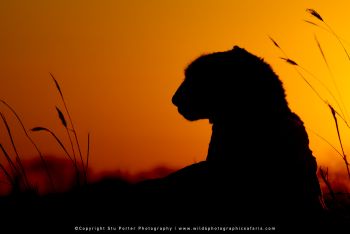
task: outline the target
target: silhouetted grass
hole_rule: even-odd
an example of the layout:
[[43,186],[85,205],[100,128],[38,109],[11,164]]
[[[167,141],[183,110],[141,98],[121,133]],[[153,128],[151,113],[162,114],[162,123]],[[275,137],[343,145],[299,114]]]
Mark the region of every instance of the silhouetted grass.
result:
[[[331,33],[337,40],[340,44],[346,54],[349,61],[350,61],[350,57],[348,52],[341,41],[340,37],[336,34],[332,28],[327,24],[318,12],[312,9],[307,9],[307,12],[311,14],[313,16],[318,20],[322,22],[326,26],[328,30],[327,31]],[[331,105],[329,105],[331,112],[335,122],[338,138],[342,152],[344,163],[346,167],[348,176],[350,180],[350,174],[349,165],[346,154],[345,154],[342,142],[338,124],[337,117],[337,113]],[[320,44],[315,35],[315,39],[319,49],[322,55],[322,57],[327,66],[328,72],[329,70],[334,85],[337,91],[341,101],[347,114],[346,107],[344,104],[342,100],[342,96],[335,81],[334,77],[332,73],[329,65],[327,61],[326,57]],[[313,25],[317,26],[319,25],[315,23]]]
[[[350,61],[350,57],[348,52],[344,46],[340,38],[334,31],[330,26],[316,10],[312,9],[307,9],[306,11],[319,21],[323,23],[326,27],[327,31],[331,33],[337,40],[340,44],[346,54],[349,61]],[[342,155],[349,179],[350,179],[350,174],[349,165],[346,154],[345,154],[342,142],[339,128],[337,118],[337,113],[331,105],[329,104],[330,109],[335,122],[338,138],[342,152]],[[315,39],[318,47],[321,53],[323,59],[331,76],[334,85],[337,91],[343,106],[344,106],[345,111],[346,116],[347,115],[346,106],[342,100],[342,96],[339,90],[336,82],[326,58],[326,57],[320,44],[316,36],[315,35]],[[313,25],[318,26],[320,26],[316,23],[313,23]]]
[[85,177],[86,175],[86,181],[88,178],[88,173],[87,175],[88,171],[89,162],[90,152],[90,133],[88,133],[87,146],[87,150],[86,165],[86,172]]
[[336,199],[335,194],[330,182],[329,183],[328,173],[328,169],[327,167],[325,171],[321,166],[319,169],[319,173],[321,178],[324,182],[325,183],[328,190],[333,200],[335,200]]
[[335,111],[331,105],[329,105],[329,107],[330,109],[335,122],[338,138],[342,152],[343,158],[347,171],[349,179],[350,179],[350,175],[349,164],[345,153],[344,150],[341,138],[341,135],[340,135],[338,123]]
[[[82,167],[83,177],[84,183],[87,183],[87,174],[86,170],[87,170],[82,154],[80,144],[78,139],[76,130],[74,126],[73,121],[71,117],[70,113],[67,107],[64,96],[59,84],[51,72],[50,75],[52,78],[60,95],[62,101],[66,112],[68,116],[69,122],[71,126],[71,130],[73,134],[75,139],[75,143],[78,149],[79,154],[81,162]],[[65,120],[63,113],[57,108],[57,109],[59,112],[59,118],[61,119],[62,123],[66,129],[68,133],[69,138],[72,145],[72,140],[69,133],[67,123]],[[75,158],[75,153],[73,153],[74,155]]]
[[313,130],[309,128],[306,129],[311,132],[319,138],[321,139],[331,147],[339,156],[343,158],[343,154],[339,152],[339,150],[332,144],[326,139],[319,134]]
[[3,153],[4,156],[10,167],[12,171],[12,174],[15,175],[20,173],[17,168],[13,161],[5,149],[2,145],[3,144],[0,144],[0,148]]
[[[300,76],[312,90],[323,103],[331,110],[332,116],[335,122],[337,134],[341,149],[341,155],[345,165],[349,179],[350,179],[350,173],[348,160],[344,150],[339,128],[337,116],[341,118],[348,128],[350,127],[347,121],[348,117],[347,111],[343,101],[342,96],[339,90],[325,54],[319,41],[315,35],[315,40],[318,48],[325,63],[332,79],[333,84],[335,87],[341,102],[341,105],[335,96],[325,84],[319,79],[306,69],[301,66],[293,60],[289,58],[287,54],[273,38],[269,37],[275,46],[284,54],[285,58],[281,58],[294,67],[298,67],[309,74],[323,86],[335,101],[340,111],[340,113],[325,99],[320,94],[317,90],[305,77],[298,69],[295,69]],[[329,32],[336,37],[338,41],[341,45],[349,59],[350,60],[349,54],[340,39],[340,38],[324,20],[320,14],[316,11],[312,9],[307,9],[307,12],[320,21],[326,25],[326,28],[319,25],[311,21],[305,20],[306,22],[324,29]],[[329,144],[331,145],[333,149],[337,149],[335,147],[322,137],[321,139],[325,140]],[[345,109],[343,111],[342,105]],[[336,150],[338,153],[340,151]]]
[[[9,164],[13,175],[17,174],[17,169],[13,162],[4,148],[0,143],[1,152],[2,151],[5,157],[5,158]],[[12,186],[15,186],[14,181],[11,175],[6,168],[1,164],[0,163],[0,167],[3,172],[8,180]]]
[[350,128],[350,126],[344,116],[342,108],[334,94],[331,91],[323,82],[312,73],[308,70],[300,65],[296,62],[290,58],[288,56],[284,50],[279,46],[275,40],[270,37],[269,37],[276,47],[280,49],[283,54],[284,54],[285,58],[280,58],[288,63],[288,64],[292,65],[298,74],[308,86],[316,95],[325,105],[329,106],[330,104],[326,99],[322,97],[319,92],[306,78],[296,67],[298,67],[302,70],[307,73],[319,83],[330,95],[336,103],[340,110],[340,112],[343,114],[339,114],[335,109],[335,112],[339,115],[346,125]]
[[23,131],[24,131],[25,135],[30,142],[34,147],[36,150],[43,165],[47,175],[48,179],[53,191],[55,191],[55,188],[53,180],[47,164],[42,153],[34,141],[29,135],[21,119],[17,113],[8,103],[3,100],[0,99],[0,102],[4,104],[14,115],[21,126]]
[[[316,35],[315,34],[314,38],[319,51],[324,62],[327,68],[337,95],[340,100],[340,102],[325,84],[319,79],[306,69],[302,67],[296,62],[290,58],[287,54],[273,38],[269,37],[275,47],[279,49],[285,57],[283,59],[295,69],[298,74],[305,82],[322,102],[330,109],[334,121],[341,150],[338,149],[326,139],[315,132],[311,130],[314,134],[331,146],[334,151],[339,155],[340,155],[345,165],[348,177],[350,180],[350,172],[348,160],[344,148],[338,122],[338,118],[344,122],[347,128],[345,129],[350,129],[350,125],[348,123],[350,120],[346,106],[343,101],[343,99],[325,53]],[[346,198],[340,198],[334,190],[329,178],[329,173],[328,168],[319,167],[319,176],[326,186],[330,196],[328,199],[328,203],[332,213],[341,214],[338,218],[342,219],[349,216],[349,194],[345,194]],[[305,22],[322,29],[332,34],[337,40],[346,54],[349,62],[350,60],[350,56],[343,43],[342,40],[324,20],[318,12],[312,9],[307,9],[307,12],[318,21],[322,23],[323,25],[307,20]],[[327,100],[323,98],[319,91],[306,79],[302,72],[305,72],[313,78],[329,93],[336,105],[339,111]],[[301,68],[300,72],[297,68]]]
[[[4,115],[0,112],[0,114],[1,118],[5,125],[10,141],[16,156],[16,164],[19,166],[17,167],[16,167],[12,160],[8,161],[13,163],[10,165],[14,166],[16,174],[14,175],[18,176],[23,177],[23,181],[26,188],[26,189],[31,190],[31,186],[30,184],[25,170],[20,156],[17,150],[17,148],[14,142],[13,136],[12,135],[11,130],[7,121]],[[5,155],[6,155],[5,150],[1,147]],[[10,159],[10,157],[7,153],[7,158]]]
[[[78,187],[82,183],[80,182],[87,183],[87,169],[89,165],[90,149],[90,132],[88,135],[86,161],[86,165],[81,153],[79,141],[70,115],[61,89],[57,81],[50,72],[51,77],[54,81],[63,103],[67,114],[69,118],[69,121],[67,121],[62,111],[56,106],[58,117],[66,131],[72,151],[70,154],[62,141],[51,129],[39,126],[31,129],[32,132],[38,132],[43,131],[49,133],[55,140],[73,165],[76,175],[76,182]],[[5,126],[15,154],[15,162],[10,156],[5,148],[0,144],[1,151],[9,165],[7,169],[4,164],[0,164],[0,169],[4,174],[9,184],[11,184],[13,190],[20,191],[19,184],[22,181],[27,190],[34,190],[34,186],[31,185],[14,141],[10,127],[4,115],[0,112],[0,116]],[[34,141],[28,133],[21,119],[15,110],[6,102],[0,99],[0,102],[8,108],[14,115],[20,124],[26,136],[38,153],[42,162],[53,191],[54,193],[55,188],[51,174],[43,155]],[[75,147],[74,143],[79,151],[79,156],[76,155]],[[77,157],[80,157],[81,163],[77,163]],[[71,132],[74,136],[74,141],[71,136]]]
[[[347,56],[347,57],[350,62],[350,56],[344,45],[341,40],[341,39],[330,26],[321,16],[316,10],[310,8],[305,10],[318,20],[322,22],[326,27],[326,31],[332,34],[337,40],[341,46]],[[322,27],[317,24],[318,23],[314,23],[310,21],[305,21],[312,24],[313,25],[320,27]]]
[[[330,26],[331,25],[327,24],[318,12],[312,9],[305,10],[327,27],[324,27],[318,24],[308,20],[305,20],[305,22],[323,29],[329,33],[333,35],[340,44],[346,54],[349,61],[350,61],[350,59],[349,54],[344,45],[342,42],[342,40],[334,31]],[[349,120],[349,116],[347,115],[348,111],[346,109],[346,105],[344,104],[342,96],[334,77],[323,51],[321,46],[316,36],[315,37],[316,43],[317,43],[323,58],[327,66],[327,68],[329,72],[332,79],[333,84],[340,98],[340,100],[345,110],[345,113],[348,120]]]
[[44,131],[45,132],[49,133],[55,140],[63,150],[66,155],[68,158],[72,163],[75,168],[76,176],[77,177],[76,179],[77,185],[80,185],[80,175],[78,166],[75,162],[72,156],[71,156],[66,148],[62,142],[57,136],[54,132],[47,128],[43,127],[35,127],[31,129],[31,131],[36,132]]
[[[349,121],[350,120],[346,106],[344,103],[343,98],[339,89],[326,55],[319,40],[315,34],[314,38],[319,51],[328,71],[337,95],[340,101],[338,99],[323,82],[306,69],[290,58],[287,54],[273,38],[269,37],[275,47],[276,47],[281,51],[284,56],[283,60],[284,60],[294,68],[298,74],[312,90],[325,106],[331,110],[332,117],[334,121],[340,147],[340,150],[339,150],[325,138],[315,132],[315,131],[308,129],[309,130],[329,145],[330,145],[335,152],[340,155],[345,165],[348,177],[350,180],[350,173],[348,160],[345,152],[338,122],[338,120],[342,120],[345,123],[346,129],[350,129]],[[335,219],[339,220],[339,224],[343,223],[348,216],[349,218],[349,204],[350,198],[349,194],[343,193],[341,198],[334,190],[329,178],[329,173],[328,168],[319,167],[318,170],[320,178],[324,183],[330,195],[326,196],[330,210],[328,209],[332,214],[336,214],[334,218],[330,217],[330,219]],[[305,22],[322,29],[333,35],[336,39],[346,54],[348,61],[350,61],[350,56],[342,41],[343,39],[339,37],[331,27],[325,21],[321,15],[316,11],[312,9],[305,10],[315,19],[319,22],[316,23],[307,19]],[[319,91],[306,78],[303,73],[305,72],[317,81],[328,93],[336,104],[336,107],[323,97]],[[301,68],[300,72],[297,68]],[[333,227],[336,228],[337,225]]]
[[[317,45],[322,56],[323,60],[325,63],[331,78],[333,84],[340,99],[341,105],[336,101],[339,108],[344,118],[346,118],[347,121],[349,121],[348,110],[347,112],[346,106],[343,101],[343,99],[340,91],[339,90],[338,86],[330,67],[325,55],[325,54],[319,41],[317,38],[316,34],[315,37],[314,36]],[[343,106],[345,111],[343,111],[342,105]]]
[[[61,122],[65,129],[69,140],[72,152],[74,166],[78,169],[78,165],[77,163],[75,151],[73,142],[70,134],[69,131],[68,127],[67,122],[61,110],[56,106],[56,111],[57,109],[58,116],[61,121]],[[81,171],[77,170],[77,178],[80,182],[80,172]]]

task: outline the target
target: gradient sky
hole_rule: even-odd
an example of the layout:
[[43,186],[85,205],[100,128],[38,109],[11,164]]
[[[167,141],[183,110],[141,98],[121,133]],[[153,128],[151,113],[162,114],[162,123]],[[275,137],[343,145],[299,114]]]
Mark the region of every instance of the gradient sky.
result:
[[[321,80],[332,92],[336,93],[331,77],[315,42],[314,35],[318,36],[345,104],[350,111],[350,63],[336,39],[324,30],[303,22],[304,19],[316,21],[306,13],[305,8],[315,8],[337,34],[350,41],[349,1],[331,1],[325,0],[309,1],[251,0],[178,0],[174,1],[154,0],[48,1],[44,0],[28,1],[12,0],[0,2],[0,98],[5,100],[17,110],[28,129],[37,126],[50,127],[68,145],[67,139],[56,113],[55,106],[63,107],[49,73],[53,73],[61,85],[84,151],[86,147],[87,133],[91,131],[91,167],[97,171],[109,171],[119,169],[136,172],[160,165],[178,168],[205,159],[211,131],[208,121],[187,122],[171,103],[171,97],[183,79],[183,70],[193,60],[201,54],[231,49],[234,45],[238,45],[263,58],[270,64],[283,81],[290,106],[304,121],[309,133],[311,147],[320,165],[332,166],[344,171],[341,159],[328,144],[313,134],[310,130],[316,131],[340,150],[333,119],[329,110],[316,96],[291,66],[280,59],[283,55],[267,37],[272,36],[289,56]],[[45,154],[63,155],[56,143],[46,133],[31,134]],[[27,158],[37,157],[16,122],[10,121],[19,150]],[[327,92],[311,75],[300,70],[327,101],[334,102]],[[0,128],[0,142],[10,149],[2,122]],[[350,142],[349,129],[339,123],[344,142]],[[1,105],[0,110],[11,120],[11,114]],[[350,151],[350,144],[345,144],[346,153]]]

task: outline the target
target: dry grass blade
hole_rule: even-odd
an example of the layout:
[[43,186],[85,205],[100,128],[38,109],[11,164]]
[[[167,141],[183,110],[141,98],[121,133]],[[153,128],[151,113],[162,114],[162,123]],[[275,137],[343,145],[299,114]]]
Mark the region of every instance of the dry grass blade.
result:
[[321,26],[313,22],[308,20],[304,20],[304,22],[308,23],[315,26],[319,27]]
[[[306,11],[324,23],[328,29],[327,31],[334,35],[340,44],[346,54],[348,58],[348,60],[350,60],[350,56],[348,52],[342,42],[341,39],[333,30],[323,19],[320,15],[319,13],[312,9],[306,9]],[[305,21],[308,22],[309,24],[309,21]],[[316,25],[315,23],[314,25]]]
[[[306,69],[297,64],[294,60],[290,59],[287,55],[283,50],[283,49],[279,47],[279,48],[286,58],[280,58],[283,60],[292,65],[296,71],[300,76],[307,84],[322,102],[328,106],[329,105],[328,101],[323,98],[320,94],[311,84],[305,77],[296,67],[298,67],[302,69],[309,74],[321,84],[327,91],[332,97],[339,107],[341,110],[341,107],[339,103],[333,94],[323,82],[322,82],[310,72]],[[340,114],[335,110],[334,110],[338,115],[344,122],[349,129],[350,127],[350,126],[344,116],[343,117],[344,114]],[[340,111],[343,113],[342,110]]]
[[[69,140],[71,147],[71,151],[72,149],[73,156],[75,167],[77,167],[77,163],[76,156],[72,139],[70,134],[69,131],[66,119],[64,116],[63,112],[56,106],[56,111],[57,109],[58,116],[61,121],[62,125],[65,127]],[[63,97],[62,93],[57,81],[53,78],[56,84],[57,88],[59,91],[61,95],[61,97]],[[51,73],[50,73],[52,77],[53,77]]]
[[62,124],[63,124],[66,129],[67,127],[67,123],[65,118],[61,110],[56,106],[56,108],[59,118],[60,119]]
[[277,48],[281,49],[281,48],[278,44],[272,37],[268,36],[269,38]]
[[43,155],[34,141],[29,135],[21,119],[17,113],[8,103],[3,100],[0,100],[0,102],[1,102],[13,113],[20,124],[27,138],[31,143],[34,147],[38,153],[39,157],[42,162],[48,177],[50,183],[52,187],[53,191],[55,191],[55,188],[52,177],[45,159]]
[[311,15],[315,17],[319,20],[324,22],[323,18],[321,16],[316,10],[312,9],[308,8],[310,9],[306,9],[307,12],[311,14]]
[[36,132],[44,131],[49,133],[52,137],[53,136],[56,141],[60,146],[63,150],[72,163],[74,167],[76,172],[77,182],[79,185],[80,181],[80,172],[76,162],[69,153],[68,151],[62,142],[57,136],[56,134],[49,129],[44,127],[35,127],[31,129],[31,131]]
[[318,24],[308,20],[305,20],[303,21],[311,25],[322,29],[328,32],[328,33],[332,33],[331,32],[329,29]]
[[[322,102],[328,105],[328,103],[319,93],[311,84],[305,77],[296,67],[302,68],[302,69],[310,74],[327,89],[333,97],[334,97],[327,87],[319,80],[304,68],[303,68],[297,64],[294,60],[290,59],[287,54],[286,54],[282,48],[278,47],[285,56],[285,58],[280,58],[285,61],[289,64],[293,65],[293,66],[296,71],[300,76],[307,84],[317,96]],[[350,127],[347,123],[345,119],[341,116],[345,123]],[[275,41],[271,37],[272,41]],[[335,101],[337,101],[336,98]]]
[[[343,116],[333,108],[333,110],[337,116],[339,116],[341,120],[345,123],[348,128],[350,129],[350,126]],[[326,103],[328,107],[330,105],[327,101]]]
[[301,67],[300,66],[296,64],[293,60],[284,58],[281,58],[286,61],[290,64],[293,65],[293,66],[298,74],[317,96],[322,102],[328,105],[328,103],[319,93],[311,84],[305,77],[295,66]]
[[66,130],[67,135],[70,143],[73,156],[75,167],[78,167],[77,164],[76,156],[73,143],[68,127],[67,122],[61,110],[56,106],[56,111],[57,109],[58,116]]
[[326,22],[322,22],[327,26],[327,28],[308,20],[305,20],[303,21],[313,26],[315,26],[324,30],[331,34],[336,37],[337,37],[337,40],[341,39],[340,40],[343,42],[348,45],[350,45],[350,43],[345,39],[344,38],[337,35],[336,36],[334,35],[335,33],[329,28],[331,27],[327,25]]
[[19,173],[19,175],[23,175],[25,185],[30,191],[31,187],[23,165],[17,150],[17,148],[14,142],[13,136],[12,135],[11,130],[7,121],[4,115],[0,112],[0,115],[4,123],[9,137],[13,148],[16,155],[16,161],[19,167],[19,170],[17,170],[17,173]]
[[34,132],[45,131],[49,133],[53,136],[56,141],[64,151],[65,153],[72,162],[74,163],[73,159],[72,158],[68,152],[66,148],[62,142],[57,136],[56,134],[49,129],[44,127],[35,127],[30,130]]
[[[347,114],[346,105],[344,104],[342,96],[340,92],[337,84],[334,77],[327,60],[323,50],[319,41],[316,36],[314,37],[319,49],[325,63],[332,79],[333,84],[335,88],[340,99],[340,101],[342,105],[339,104],[334,95],[330,92],[328,88],[327,89],[332,96],[336,102],[338,106],[343,117],[348,120],[349,118]],[[343,108],[344,106],[345,111],[344,113],[342,106]]]
[[[305,71],[307,71],[307,70],[298,65],[294,60],[290,59],[286,53],[285,53],[283,49],[279,47],[279,48],[283,54],[284,54],[286,58],[280,58],[283,60],[292,65],[296,71],[300,76],[307,84],[317,96],[322,102],[328,105],[328,103],[319,93],[311,84],[305,77],[296,67],[300,67],[301,68]],[[341,116],[345,123],[350,127],[347,123],[345,119]],[[322,84],[317,78],[313,76],[317,80]],[[328,90],[326,86],[325,88]],[[313,75],[310,73],[309,73],[309,74]],[[331,93],[330,90],[329,92]]]
[[336,125],[337,135],[338,133],[338,139],[340,143],[341,148],[343,156],[343,158],[347,171],[349,179],[350,179],[350,175],[349,164],[347,160],[346,154],[345,154],[341,138],[339,128],[337,119],[335,110],[334,109],[330,104],[329,107],[331,111],[333,117]]
[[281,59],[286,61],[288,63],[295,66],[298,66],[298,64],[294,61],[289,58],[281,58]]
[[43,127],[35,127],[31,129],[30,130],[34,132],[41,131],[46,131],[47,129]]
[[62,98],[63,96],[60,86],[59,85],[59,84],[51,72],[50,75],[52,78],[55,84],[57,89],[59,92],[61,96]]
[[350,56],[347,50],[342,42],[340,37],[329,27],[331,26],[328,26],[328,23],[327,25],[331,32],[336,38],[340,44],[347,56],[348,60],[350,60]]
[[[82,154],[81,149],[77,135],[77,133],[74,126],[71,116],[66,104],[63,94],[59,85],[57,81],[52,74],[51,72],[50,74],[53,79],[60,94],[62,101],[64,105],[64,107],[68,116],[69,122],[70,120],[70,125],[75,138],[75,142],[78,149],[79,154],[82,166],[83,173],[84,175],[86,174],[85,169],[85,165]],[[68,134],[71,142],[73,141],[71,139],[69,133]],[[74,153],[74,157],[75,159],[75,155]],[[68,129],[67,127],[66,129]],[[68,130],[67,131],[68,133]],[[74,151],[74,148],[73,149]]]
[[67,137],[68,136],[72,151],[74,160],[74,163],[77,164],[75,151],[74,148],[73,142],[71,136],[69,132],[70,128],[69,130],[68,127],[67,122],[62,111],[56,106],[56,111],[57,109],[58,116],[61,121],[61,122],[65,128],[67,133]]
[[338,149],[327,140],[316,132],[309,128],[308,129],[307,127],[308,131],[310,131],[315,135],[321,139],[329,145],[337,154],[341,156],[342,159],[343,157],[342,153],[339,152],[339,150],[336,150]]
[[0,168],[4,173],[4,174],[11,185],[14,186],[15,183],[14,182],[10,174],[2,164],[0,162]]
[[[282,59],[295,67],[296,66],[300,68],[306,72],[310,75],[320,84],[324,87],[334,100],[339,108],[340,108],[342,114],[340,114],[337,112],[336,112],[341,118],[348,127],[350,128],[350,127],[344,116],[341,106],[338,101],[337,99],[327,86],[319,79],[309,71],[296,63],[295,61],[289,58],[280,58]],[[299,70],[295,68],[298,73],[307,84],[319,98],[319,99],[327,105],[329,105],[328,101],[325,100],[319,93],[311,84]]]
[[320,40],[318,40],[316,35],[314,35],[314,38],[319,49],[324,61],[326,64],[329,69],[329,65],[324,53],[319,41]]
[[350,60],[350,56],[347,50],[341,41],[339,36],[334,33],[336,37],[340,44],[347,56],[348,60]]
[[88,133],[87,148],[86,164],[86,169],[85,173],[86,171],[85,178],[87,181],[88,177],[88,169],[89,165],[90,149],[90,133]]
[[0,144],[0,148],[4,155],[6,159],[9,164],[12,171],[13,175],[17,175],[18,174],[18,170],[14,163],[11,159],[9,155],[5,149],[2,145],[3,144]]
[[284,50],[282,49],[276,41],[276,39],[275,41],[272,37],[268,36],[269,38],[276,47],[282,52],[285,57],[288,57]]
[[329,192],[333,200],[334,198],[335,200],[335,194],[329,181],[328,176],[328,169],[327,167],[325,172],[320,166],[319,171],[320,175],[322,179],[326,185]]

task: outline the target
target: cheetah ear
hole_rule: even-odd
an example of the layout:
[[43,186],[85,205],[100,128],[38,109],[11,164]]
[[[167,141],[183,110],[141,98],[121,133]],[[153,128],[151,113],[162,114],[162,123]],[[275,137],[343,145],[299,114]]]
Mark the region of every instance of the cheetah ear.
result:
[[238,46],[236,44],[232,49],[231,51],[236,51],[241,50],[243,49]]
[[245,49],[240,47],[236,45],[235,45],[231,51],[231,52],[235,52],[235,53],[243,55],[243,54],[247,54],[248,53]]

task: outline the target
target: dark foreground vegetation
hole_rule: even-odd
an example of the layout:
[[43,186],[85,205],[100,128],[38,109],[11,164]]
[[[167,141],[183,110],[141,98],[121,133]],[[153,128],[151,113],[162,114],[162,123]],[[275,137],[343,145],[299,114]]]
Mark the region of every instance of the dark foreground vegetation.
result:
[[[148,180],[133,184],[121,179],[112,178],[99,181],[68,192],[51,194],[40,196],[29,193],[24,193],[0,198],[1,216],[1,233],[38,233],[73,233],[76,226],[89,227],[109,227],[128,226],[133,227],[144,226],[187,226],[198,226],[241,227],[249,226],[256,227],[275,227],[276,231],[284,233],[309,231],[313,233],[317,231],[332,233],[346,233],[349,229],[350,200],[348,195],[337,195],[336,201],[326,196],[326,203],[330,209],[303,213],[297,208],[293,209],[293,201],[285,201],[283,207],[276,207],[273,200],[265,197],[266,202],[260,204],[261,199],[256,197],[264,194],[247,194],[241,191],[237,191],[233,185],[223,178],[224,174],[216,175],[205,161],[188,167],[160,179]],[[240,198],[236,194],[241,192],[244,197]]]

